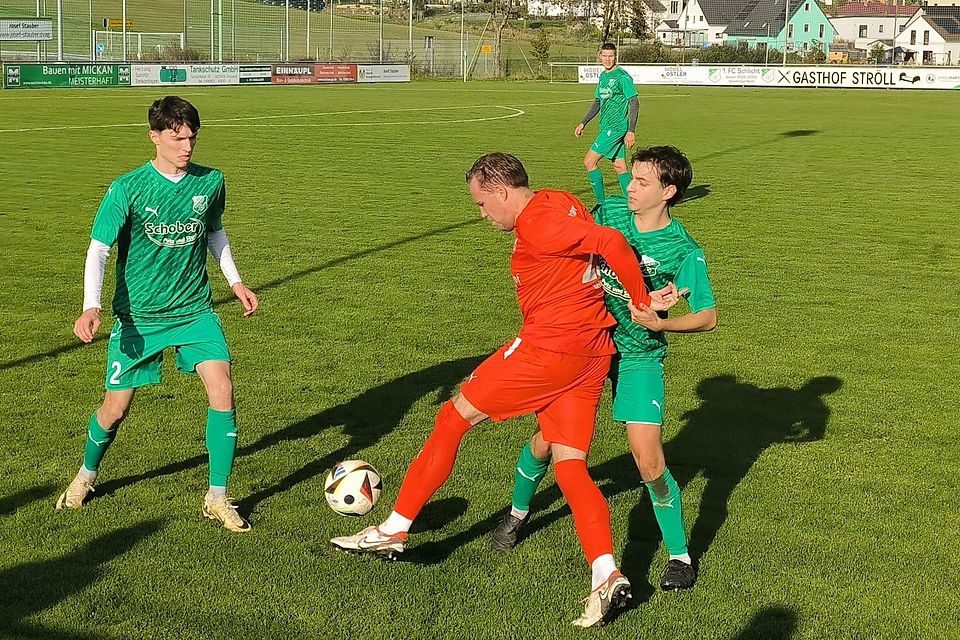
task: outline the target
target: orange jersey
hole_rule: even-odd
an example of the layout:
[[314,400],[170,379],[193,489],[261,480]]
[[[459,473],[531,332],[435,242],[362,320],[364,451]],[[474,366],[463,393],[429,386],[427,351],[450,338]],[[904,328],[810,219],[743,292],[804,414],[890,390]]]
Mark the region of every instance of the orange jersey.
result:
[[635,255],[621,234],[613,229],[596,225],[582,203],[570,193],[541,189],[517,217],[514,233],[516,238],[511,267],[523,320],[519,337],[547,350],[586,356],[615,354],[610,329],[616,322],[606,309],[595,261],[598,254],[603,256],[617,274],[634,301],[650,304]]

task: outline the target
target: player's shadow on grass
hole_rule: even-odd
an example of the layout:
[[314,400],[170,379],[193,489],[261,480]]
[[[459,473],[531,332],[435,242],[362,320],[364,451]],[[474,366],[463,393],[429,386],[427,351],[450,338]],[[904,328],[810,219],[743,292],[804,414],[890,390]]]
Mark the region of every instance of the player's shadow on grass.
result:
[[[480,219],[471,219],[398,240],[355,252],[281,277],[265,283],[254,285],[255,292],[261,295],[292,281],[374,254],[407,244],[447,233],[478,222]],[[29,365],[47,358],[56,357],[84,347],[85,343],[74,341],[69,344],[6,362],[0,363],[0,371],[24,365]],[[236,296],[228,295],[214,301],[214,307],[219,307],[232,302],[237,302]],[[108,339],[108,332],[103,332],[92,341],[97,343]]]
[[[343,427],[343,432],[351,438],[347,444],[318,458],[313,459],[281,479],[263,488],[239,502],[241,509],[250,512],[264,500],[324,473],[338,462],[354,457],[358,451],[376,444],[385,435],[397,427],[416,401],[435,391],[440,392],[436,402],[441,404],[452,397],[455,390],[463,380],[486,356],[476,356],[444,362],[403,376],[385,384],[368,390],[344,404],[323,411],[267,436],[250,446],[251,453],[280,442],[311,437],[328,428]],[[249,454],[245,447],[244,456]]]
[[[240,501],[238,505],[242,513],[249,514],[263,501],[328,471],[336,463],[354,456],[361,450],[376,444],[380,439],[398,426],[415,402],[431,393],[438,392],[438,404],[448,400],[463,379],[482,361],[485,356],[475,356],[445,362],[402,376],[384,384],[372,388],[344,403],[327,409],[262,437],[256,441],[238,448],[237,457],[255,456],[259,452],[284,442],[308,439],[328,429],[341,428],[349,440],[345,445],[318,458],[311,458],[276,481],[271,481]],[[207,465],[207,455],[199,455],[136,475],[105,482],[97,487],[94,499],[111,494],[119,489],[143,480],[154,478]],[[257,463],[254,458],[247,465],[252,473],[257,473]],[[302,459],[293,459],[291,463],[302,463]]]
[[[67,555],[47,560],[31,562],[0,571],[0,627],[3,637],[11,637],[74,640],[95,640],[98,635],[45,628],[25,621],[31,617],[45,611],[88,588],[107,572],[106,564],[130,551],[136,545],[161,529],[162,520],[150,520],[137,525],[116,530],[99,536],[85,545],[76,549]],[[68,614],[66,620],[76,619]]]
[[763,139],[742,145],[712,152],[695,158],[691,160],[695,168],[697,163],[702,161],[753,149],[775,143],[781,142],[785,139],[807,137],[820,134],[821,130],[803,129],[785,131],[768,138]]
[[[728,516],[728,504],[733,493],[765,450],[776,444],[813,442],[823,439],[831,413],[823,397],[840,389],[843,381],[833,376],[815,377],[798,389],[786,387],[762,388],[729,375],[703,379],[696,388],[701,405],[682,416],[683,427],[664,446],[665,457],[672,474],[682,490],[698,477],[705,481],[699,509],[689,534],[689,551],[696,563],[706,554]],[[622,563],[624,574],[637,578],[646,576],[660,544],[660,534],[647,493],[631,511],[627,538]],[[702,566],[702,578],[709,580],[710,567],[708,563]],[[648,586],[647,598],[652,591]]]
[[798,616],[795,610],[782,606],[769,606],[761,609],[755,614],[746,628],[730,639],[733,640],[790,640],[796,633],[798,626]]
[[6,516],[12,514],[21,507],[34,502],[50,497],[57,488],[55,484],[45,484],[22,490],[8,496],[0,497],[0,516]]
[[[749,383],[740,382],[733,376],[719,376],[701,381],[697,390],[702,405],[683,416],[684,425],[664,447],[667,462],[681,489],[701,475],[706,481],[699,511],[690,534],[689,551],[696,561],[709,549],[727,516],[727,506],[732,493],[765,449],[777,443],[806,442],[823,439],[830,412],[822,397],[839,389],[843,383],[836,377],[814,377],[798,390],[784,387],[765,389]],[[660,543],[660,533],[646,495],[631,510],[627,542],[615,541],[615,546],[623,549],[622,569],[634,582],[635,603],[645,602],[654,591],[645,579]],[[409,547],[404,560],[431,565],[443,561],[458,548],[490,533],[509,507],[509,495],[504,495],[505,508],[460,533],[445,539]],[[607,499],[642,486],[632,455],[624,454],[590,467],[591,475]],[[556,483],[544,487],[535,497],[531,507],[531,519],[522,530],[519,543],[571,514]]]
[[700,199],[709,196],[711,192],[710,184],[700,184],[688,188],[679,204],[683,204],[691,201]]

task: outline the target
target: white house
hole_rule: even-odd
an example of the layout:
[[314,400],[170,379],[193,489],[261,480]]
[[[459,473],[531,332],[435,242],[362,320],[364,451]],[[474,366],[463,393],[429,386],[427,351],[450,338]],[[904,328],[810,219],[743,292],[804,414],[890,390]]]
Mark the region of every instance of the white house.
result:
[[839,8],[836,15],[830,18],[837,32],[837,39],[853,43],[856,49],[868,51],[879,39],[887,50],[892,47],[892,43],[897,32],[901,31],[920,9],[918,5],[904,6],[862,3],[848,3]]
[[669,17],[673,2],[669,2],[667,17],[657,26],[656,35],[664,44],[691,46],[699,46],[715,44],[723,44],[727,25],[731,18],[730,13],[736,13],[745,2],[741,0],[732,3],[720,0],[681,0],[676,18]]
[[[598,2],[596,3],[589,0],[584,0],[581,2],[561,2],[554,0],[527,0],[527,11],[530,16],[558,18],[559,17],[572,16],[582,18],[589,18],[598,10],[602,12],[602,5]],[[595,7],[601,7],[596,10]]]
[[960,7],[942,6],[925,6],[922,11],[916,13],[895,38],[896,46],[902,48],[905,63],[922,64],[926,65],[939,64],[949,65],[960,63]]

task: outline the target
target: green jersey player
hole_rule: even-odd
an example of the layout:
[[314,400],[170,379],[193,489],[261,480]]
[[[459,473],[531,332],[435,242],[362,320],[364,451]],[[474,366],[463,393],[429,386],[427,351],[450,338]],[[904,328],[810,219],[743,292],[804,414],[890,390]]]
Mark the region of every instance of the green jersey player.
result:
[[634,147],[635,141],[635,129],[638,113],[638,95],[630,75],[617,64],[616,46],[611,43],[604,43],[600,49],[600,60],[604,68],[600,75],[593,102],[582,122],[574,129],[575,136],[580,137],[586,125],[599,113],[600,117],[598,136],[584,157],[584,167],[598,203],[604,202],[605,193],[602,174],[598,167],[601,158],[606,157],[612,161],[622,190],[624,194],[631,177],[626,165],[626,149]]
[[[666,332],[690,333],[712,330],[716,325],[716,307],[703,252],[680,222],[671,216],[669,207],[679,202],[692,179],[692,170],[686,157],[674,147],[654,147],[634,153],[627,198],[611,195],[597,211],[597,223],[619,230],[637,253],[649,291],[675,285],[687,300],[691,313],[676,317],[664,317],[648,308],[634,308],[615,274],[602,260],[599,266],[607,306],[618,322],[613,335],[619,354],[611,372],[614,394],[613,419],[626,423],[629,443],[642,478],[651,494],[654,512],[670,557],[661,579],[661,589],[673,590],[693,587],[697,574],[687,550],[687,540],[682,518],[680,488],[665,464],[661,435],[664,410],[663,361],[667,352]],[[549,461],[548,453],[535,446],[525,448],[518,459],[512,508],[494,531],[490,542],[495,549],[506,550],[515,545],[518,531],[528,517],[529,505]]]
[[163,350],[174,347],[178,370],[200,376],[210,400],[205,433],[210,465],[210,487],[203,501],[202,513],[232,531],[245,532],[251,527],[225,496],[236,448],[237,430],[231,378],[231,358],[218,315],[212,310],[212,297],[206,269],[206,252],[210,250],[248,316],[258,309],[258,298],[240,280],[221,220],[225,205],[225,187],[222,172],[190,163],[200,126],[199,113],[190,103],[174,95],[155,101],[148,111],[149,135],[156,148],[156,158],[112,182],[95,216],[85,268],[83,313],[74,324],[74,333],[85,343],[91,342],[100,325],[100,297],[105,265],[111,247],[117,245],[116,288],[112,308],[115,321],[109,339],[104,402],[90,418],[82,467],[56,504],[57,509],[80,508],[93,489],[101,460],[130,408],[137,388],[160,382]]

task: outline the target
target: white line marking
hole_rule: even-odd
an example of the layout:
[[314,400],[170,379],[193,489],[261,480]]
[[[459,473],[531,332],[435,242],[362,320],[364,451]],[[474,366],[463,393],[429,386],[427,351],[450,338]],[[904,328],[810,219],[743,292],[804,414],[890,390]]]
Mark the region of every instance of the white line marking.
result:
[[[101,93],[98,95],[89,95],[90,88],[82,95],[72,95],[66,96],[59,92],[49,92],[44,90],[45,95],[40,95],[36,94],[8,96],[0,97],[0,100],[13,100],[36,99],[54,98],[58,100],[65,99],[71,99],[75,100],[84,99],[95,99],[100,100],[121,98],[126,99],[134,99],[138,101],[143,101],[144,97],[142,94],[134,94],[130,93],[128,88],[124,88],[124,95],[116,93],[108,95]],[[209,93],[178,93],[179,97],[186,97],[205,96]]]
[[[516,107],[557,106],[590,102],[593,98],[551,102],[519,104],[515,106],[495,105],[464,105],[456,106],[358,110],[285,114],[277,114],[215,119],[205,119],[203,124],[224,127],[243,127],[251,125],[229,123],[244,123],[269,120],[270,121],[359,114],[423,112],[476,109],[499,109],[511,112],[503,115],[487,117],[434,120],[344,123],[321,123],[273,124],[273,126],[281,126],[340,127],[451,124],[492,121],[513,118],[525,115],[525,111]],[[121,123],[35,127],[0,129],[0,133],[16,133],[48,131],[84,130],[135,127],[147,127],[145,122]],[[674,96],[649,96],[653,97],[676,97]],[[688,94],[675,94],[681,96]]]

